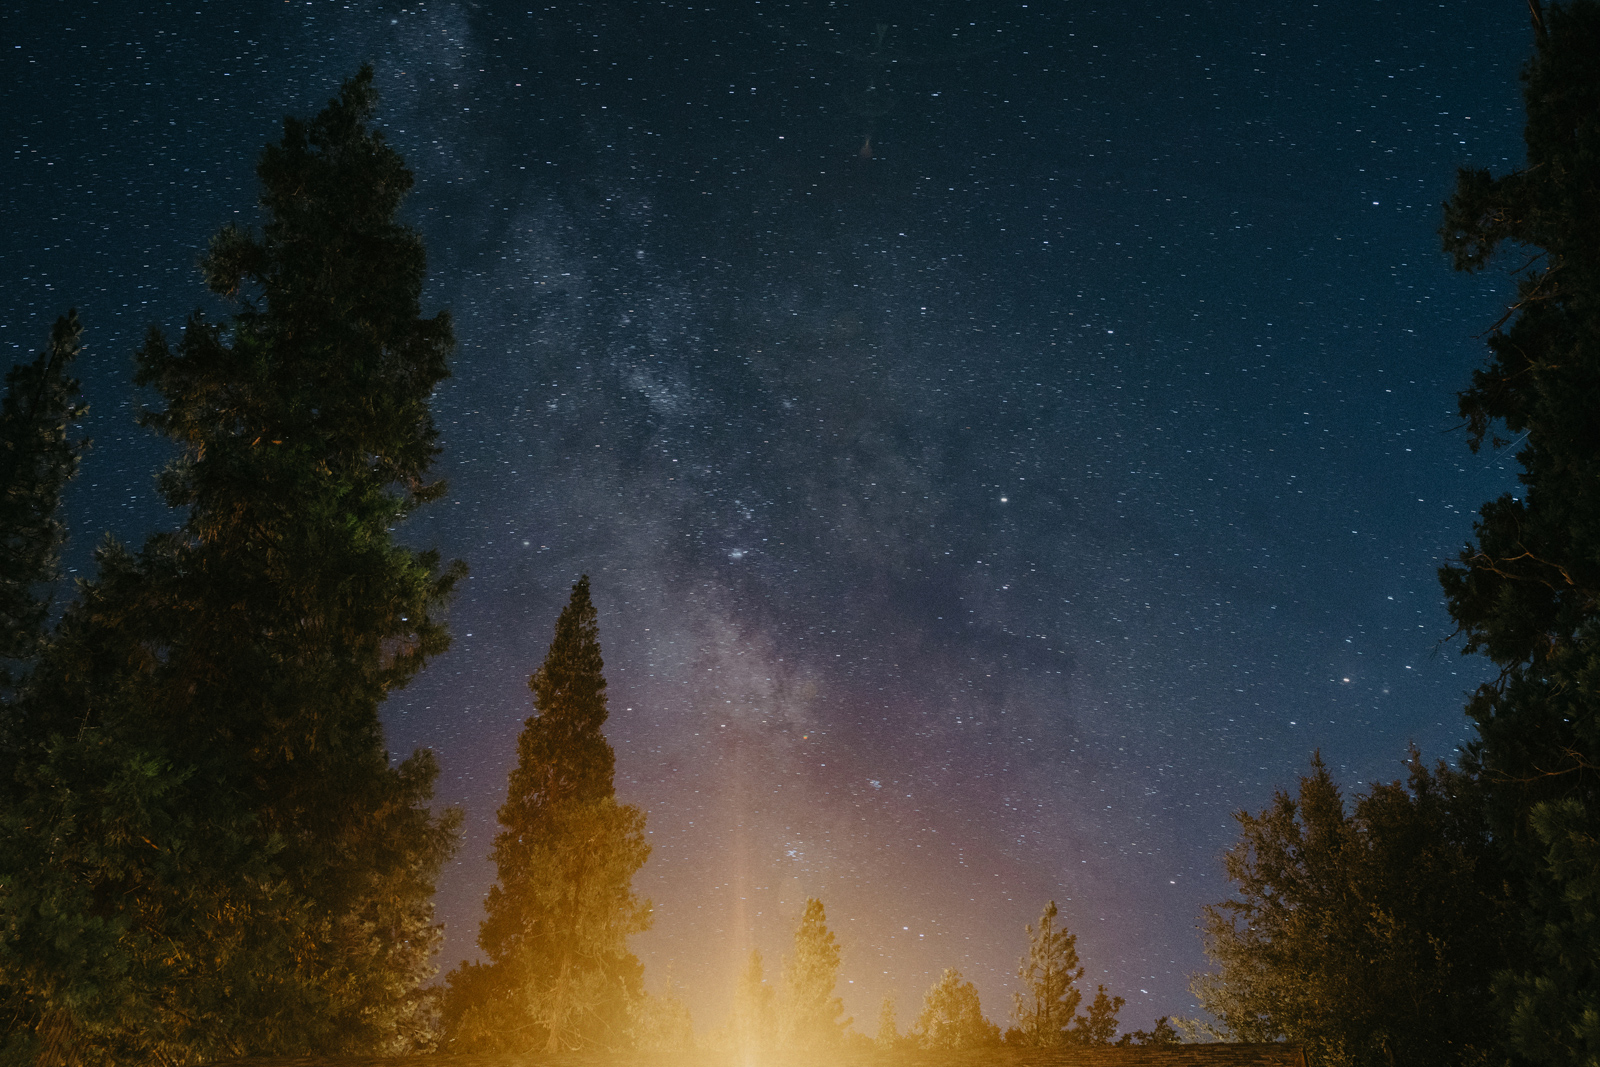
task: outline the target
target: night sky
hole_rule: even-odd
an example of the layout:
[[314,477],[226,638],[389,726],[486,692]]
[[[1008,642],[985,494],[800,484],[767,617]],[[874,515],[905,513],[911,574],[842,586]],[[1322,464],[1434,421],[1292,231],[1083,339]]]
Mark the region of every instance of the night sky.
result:
[[655,902],[655,929],[633,941],[652,989],[679,982],[702,1030],[723,1023],[738,962],[756,944],[775,971],[806,895],[820,896],[844,945],[844,1004],[868,1033],[886,993],[908,1023],[944,966],[975,980],[989,1016],[1004,1025],[1025,925],[1056,898],[1089,972],[1125,998],[1124,1029],[1193,1010],[1187,979],[1204,966],[1196,914],[1230,892],[1219,865],[1239,808],[1261,809],[1320,750],[1345,787],[1400,777],[1407,742],[1446,758],[1470,735],[1460,705],[1486,664],[1460,656],[1433,572],[1468,538],[1475,507],[1514,484],[1505,456],[1469,454],[1453,405],[1511,288],[1502,270],[1471,278],[1451,273],[1434,232],[1459,164],[1506,170],[1522,160],[1517,73],[1531,41],[1522,0],[1460,3],[739,3],[261,2],[26,1],[1,20],[0,349],[9,363],[39,351],[57,314],[79,307],[93,448],[68,499],[74,569],[105,530],[131,541],[173,523],[153,490],[166,447],[132,425],[131,354],[151,323],[173,331],[206,297],[194,261],[223,222],[256,220],[253,162],[286,113],[311,116],[364,59],[375,63],[384,129],[418,176],[407,210],[430,252],[425,310],[452,309],[460,345],[435,405],[451,493],[401,532],[472,566],[450,618],[457,642],[384,712],[393,752],[431,745],[443,763],[438,799],[467,809],[465,843],[440,883],[445,968],[470,955],[491,867],[485,858],[537,667],[573,580],[591,575],[607,665],[619,798],[647,809],[654,853],[635,884]]

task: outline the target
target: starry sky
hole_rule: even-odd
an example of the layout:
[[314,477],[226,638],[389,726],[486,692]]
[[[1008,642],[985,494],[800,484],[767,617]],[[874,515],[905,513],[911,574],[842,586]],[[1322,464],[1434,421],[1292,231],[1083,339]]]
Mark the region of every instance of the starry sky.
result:
[[473,955],[491,838],[536,668],[573,580],[591,575],[607,665],[619,798],[647,809],[653,854],[635,884],[655,902],[655,929],[633,941],[653,990],[676,982],[702,1030],[723,1023],[737,966],[753,945],[776,967],[806,896],[820,896],[843,943],[844,1006],[869,1033],[885,994],[908,1022],[943,967],[959,967],[1003,1026],[1027,923],[1055,898],[1094,982],[1127,998],[1125,1029],[1194,1010],[1187,980],[1204,966],[1196,915],[1230,891],[1219,866],[1239,808],[1261,809],[1318,750],[1346,787],[1399,777],[1408,742],[1441,759],[1470,735],[1460,706],[1485,664],[1460,657],[1433,573],[1468,537],[1475,507],[1515,483],[1505,456],[1469,453],[1453,405],[1511,288],[1503,271],[1453,275],[1434,235],[1458,165],[1507,169],[1522,160],[1517,72],[1531,42],[1521,1],[1117,4],[1085,1],[731,3],[331,0],[28,0],[1,17],[0,352],[13,362],[39,351],[57,314],[80,308],[93,449],[67,501],[76,573],[103,531],[133,541],[173,523],[153,491],[165,448],[132,425],[131,355],[149,324],[172,330],[207,300],[194,261],[217,226],[257,220],[253,161],[287,112],[309,117],[364,60],[375,63],[383,126],[418,178],[406,211],[430,252],[426,310],[452,309],[460,347],[435,406],[451,493],[401,532],[473,568],[450,613],[456,644],[385,708],[393,752],[431,745],[443,763],[438,799],[467,810],[464,847],[439,884],[445,967]]

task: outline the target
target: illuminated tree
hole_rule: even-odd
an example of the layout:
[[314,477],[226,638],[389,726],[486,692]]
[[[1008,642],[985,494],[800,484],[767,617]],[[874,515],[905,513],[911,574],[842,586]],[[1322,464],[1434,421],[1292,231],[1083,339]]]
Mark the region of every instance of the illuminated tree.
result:
[[1459,397],[1474,451],[1488,438],[1497,449],[1516,442],[1520,487],[1481,507],[1471,543],[1440,574],[1451,614],[1466,639],[1464,651],[1484,653],[1501,669],[1467,704],[1479,734],[1471,755],[1487,790],[1494,836],[1509,855],[1527,905],[1523,915],[1524,944],[1497,985],[1514,1052],[1535,1062],[1578,1065],[1600,1058],[1600,922],[1600,689],[1600,362],[1600,70],[1600,5],[1588,0],[1546,7],[1533,0],[1535,52],[1524,69],[1526,166],[1497,178],[1485,170],[1462,170],[1439,232],[1457,270],[1481,270],[1501,244],[1510,243],[1519,263],[1516,302],[1489,334],[1490,357]]
[[887,995],[883,1000],[880,1009],[876,1034],[874,1043],[880,1049],[888,1050],[898,1047],[901,1042],[894,999]]
[[1197,1001],[1220,1021],[1210,1034],[1236,1041],[1299,1040],[1324,1067],[1456,1067],[1489,1061],[1498,1038],[1490,991],[1491,978],[1504,964],[1509,912],[1502,866],[1493,851],[1476,786],[1470,778],[1441,764],[1430,771],[1413,752],[1408,783],[1378,784],[1356,799],[1351,811],[1318,757],[1294,797],[1280,790],[1270,808],[1257,814],[1237,813],[1241,837],[1225,856],[1225,870],[1238,889],[1234,898],[1203,910],[1205,949],[1218,970],[1194,980]]
[[0,818],[0,976],[11,1056],[73,1062],[182,1063],[263,1053],[401,1051],[427,1043],[425,983],[439,936],[431,917],[434,877],[453,846],[456,815],[428,811],[436,766],[427,752],[392,765],[378,716],[379,704],[449,643],[437,610],[463,570],[396,543],[390,530],[443,489],[426,481],[438,438],[427,405],[453,343],[448,315],[420,316],[424,255],[419,237],[395,219],[412,180],[401,159],[368,124],[375,105],[371,68],[364,68],[313,121],[285,120],[282,141],[265,149],[257,166],[265,221],[260,233],[224,227],[201,262],[209,288],[234,306],[225,327],[193,314],[175,348],[154,329],[136,358],[136,380],[161,400],[140,419],[177,448],[160,488],[181,521],[134,552],[112,543],[98,552],[98,570],[46,643],[7,724],[8,800]]
[[1044,908],[1037,926],[1028,925],[1029,951],[1020,961],[1018,975],[1026,991],[1014,994],[1013,1016],[1016,1023],[1016,1040],[1021,1044],[1034,1047],[1053,1047],[1067,1042],[1067,1031],[1082,996],[1076,985],[1085,971],[1078,961],[1075,936],[1057,924],[1057,904],[1051,900]]
[[586,575],[574,587],[542,666],[529,678],[536,711],[525,723],[491,855],[499,874],[487,897],[478,942],[490,961],[487,965],[467,964],[451,975],[445,1010],[447,1037],[454,1050],[556,1051],[585,1047],[620,1047],[627,1043],[628,1003],[642,995],[642,968],[625,943],[628,936],[649,928],[651,907],[632,890],[632,878],[648,857],[643,811],[615,801],[613,781],[614,753],[601,731],[608,713],[596,618]]
[[843,1014],[842,1001],[833,995],[840,965],[840,951],[833,933],[827,928],[825,910],[821,900],[809,898],[795,932],[793,955],[785,959],[780,1029],[786,1049],[806,1050],[831,1048],[836,1045],[851,1020],[838,1018]]
[[670,982],[660,995],[644,993],[630,1007],[632,1046],[641,1051],[684,1052],[695,1048],[694,1030],[692,1018],[688,1007]]
[[732,1028],[734,1047],[746,1059],[763,1054],[771,1049],[776,1029],[775,993],[771,986],[766,983],[760,950],[752,949],[747,965],[740,974],[736,989]]
[[1000,1043],[999,1027],[984,1018],[976,988],[971,982],[963,980],[959,970],[947,967],[939,981],[925,993],[923,1009],[917,1020],[915,1027],[919,1043],[929,1049],[966,1049],[992,1046]]

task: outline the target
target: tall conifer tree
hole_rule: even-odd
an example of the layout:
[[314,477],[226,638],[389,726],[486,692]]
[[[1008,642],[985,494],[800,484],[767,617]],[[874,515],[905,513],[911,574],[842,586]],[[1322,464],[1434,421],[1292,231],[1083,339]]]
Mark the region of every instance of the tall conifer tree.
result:
[[59,554],[66,533],[57,515],[65,486],[75,473],[87,441],[69,439],[69,424],[85,415],[88,407],[78,402],[79,384],[68,372],[81,347],[82,329],[74,310],[55,322],[48,349],[30,364],[13,367],[6,376],[6,394],[0,410],[0,696],[10,696],[18,667],[36,654],[43,639],[50,598],[44,586],[58,578]]
[[1014,995],[1013,1013],[1022,1044],[1035,1047],[1053,1047],[1062,1044],[1083,995],[1076,985],[1085,971],[1078,961],[1075,935],[1057,923],[1058,911],[1055,901],[1049,901],[1043,910],[1037,925],[1028,925],[1029,950],[1019,963],[1018,976],[1025,990]]
[[851,1020],[838,1018],[844,1013],[841,1000],[834,996],[840,963],[840,950],[834,934],[828,929],[825,908],[819,899],[809,898],[795,932],[793,955],[786,959],[783,971],[783,999],[781,1005],[781,1035],[786,1048],[801,1050],[827,1049],[836,1045]]
[[874,1044],[878,1049],[886,1051],[896,1049],[901,1043],[902,1039],[898,1029],[898,1023],[895,1003],[892,996],[885,996],[880,1005],[876,1034],[874,1038]]
[[499,874],[487,897],[478,942],[490,962],[468,963],[452,973],[446,1001],[446,1036],[453,1050],[555,1051],[585,1047],[618,1047],[626,1042],[628,1003],[642,992],[642,968],[625,943],[628,936],[649,928],[650,906],[632,891],[632,878],[648,857],[643,811],[616,802],[613,781],[614,753],[601,730],[608,713],[595,610],[584,575],[559,618],[546,659],[529,679],[536,711],[525,723],[491,855]]
[[9,990],[10,1056],[53,1063],[186,1063],[254,1053],[399,1051],[426,1040],[423,990],[438,937],[431,906],[435,873],[453,847],[455,815],[428,812],[435,763],[426,751],[391,767],[377,713],[381,701],[449,643],[436,611],[464,569],[394,543],[391,528],[443,489],[425,481],[437,441],[427,403],[453,344],[448,316],[420,317],[423,246],[394,216],[412,181],[403,161],[368,124],[376,99],[367,67],[311,122],[285,119],[283,140],[264,151],[258,166],[265,223],[259,235],[230,226],[216,236],[202,265],[210,289],[236,304],[225,327],[193,314],[175,349],[154,329],[137,359],[137,379],[164,401],[143,422],[179,446],[161,488],[183,521],[135,553],[110,542],[98,553],[99,570],[47,644],[10,725],[18,761],[12,801],[0,816],[0,973]]
[[1489,334],[1490,358],[1459,398],[1474,450],[1488,437],[1497,448],[1518,441],[1521,488],[1484,505],[1474,526],[1475,539],[1440,576],[1468,652],[1485,653],[1500,669],[1499,678],[1481,688],[1467,707],[1480,736],[1471,753],[1488,792],[1495,838],[1507,850],[1527,898],[1524,953],[1497,985],[1516,1052],[1536,1062],[1578,1065],[1600,1060],[1600,716],[1600,4],[1587,0],[1546,7],[1532,0],[1535,52],[1523,71],[1527,161],[1522,169],[1495,178],[1486,170],[1462,170],[1440,232],[1458,270],[1480,270],[1502,243],[1512,242],[1522,263],[1514,306]]
[[758,1060],[771,1051],[775,1036],[776,1013],[774,991],[765,978],[763,961],[759,950],[753,949],[738,980],[731,1028],[734,1048],[744,1061]]
[[894,997],[885,997],[878,1007],[878,1031],[872,1040],[876,1047],[887,1051],[901,1046],[901,1032],[899,1032],[899,1016],[894,1011]]

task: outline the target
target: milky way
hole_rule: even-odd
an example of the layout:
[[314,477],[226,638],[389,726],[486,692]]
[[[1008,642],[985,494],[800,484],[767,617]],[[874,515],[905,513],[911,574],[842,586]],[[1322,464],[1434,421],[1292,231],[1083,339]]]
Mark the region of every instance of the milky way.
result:
[[737,961],[754,944],[775,962],[806,896],[821,896],[844,943],[845,1005],[867,1030],[885,993],[908,1019],[942,967],[960,967],[1003,1021],[1024,926],[1054,897],[1095,980],[1126,997],[1125,1028],[1192,1009],[1187,976],[1203,967],[1196,911],[1228,893],[1218,865],[1238,808],[1260,808],[1320,750],[1345,786],[1398,777],[1407,742],[1445,758],[1468,736],[1460,705],[1485,668],[1458,655],[1432,574],[1466,539],[1476,504],[1512,484],[1503,456],[1468,454],[1452,408],[1508,290],[1504,275],[1452,276],[1433,233],[1459,164],[1505,169],[1521,161],[1516,71],[1529,43],[1513,1],[1432,8],[1371,0],[1297,10],[1232,3],[1166,11],[1055,4],[422,4],[96,5],[30,5],[7,39],[0,342],[13,360],[40,348],[53,316],[76,304],[88,329],[83,367],[97,444],[69,501],[78,572],[101,530],[132,540],[167,523],[150,481],[163,450],[132,427],[128,356],[150,322],[172,329],[205,297],[192,264],[212,229],[254,216],[252,161],[285,112],[312,113],[364,59],[376,63],[384,126],[419,178],[407,210],[430,249],[428,308],[451,307],[461,347],[436,404],[451,495],[403,532],[473,567],[451,616],[457,644],[385,710],[393,751],[432,745],[444,766],[438,796],[468,811],[465,845],[440,886],[448,966],[472,953],[490,839],[536,667],[572,581],[592,576],[610,687],[620,797],[647,808],[654,852],[639,881],[656,906],[655,930],[635,940],[653,988],[673,976],[704,1027],[721,1024]]

